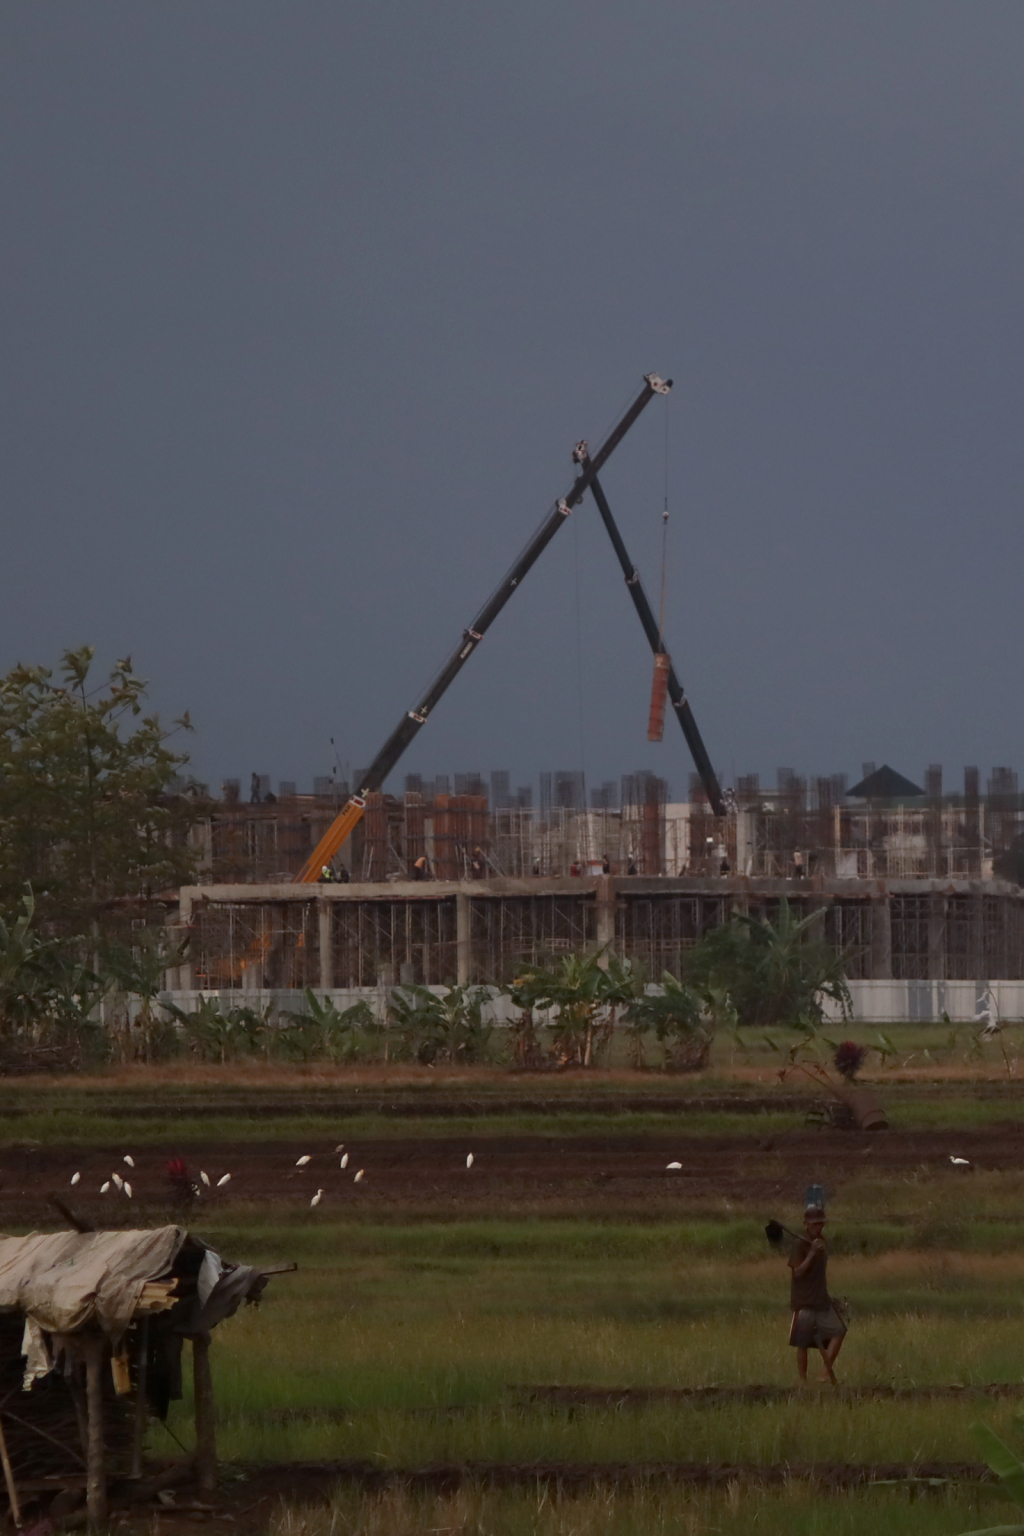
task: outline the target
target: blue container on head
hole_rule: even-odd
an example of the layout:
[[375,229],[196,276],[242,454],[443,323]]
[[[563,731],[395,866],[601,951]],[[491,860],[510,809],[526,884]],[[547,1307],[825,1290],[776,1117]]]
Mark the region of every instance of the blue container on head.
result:
[[825,1210],[825,1191],[822,1185],[816,1183],[808,1186],[805,1195],[805,1210]]

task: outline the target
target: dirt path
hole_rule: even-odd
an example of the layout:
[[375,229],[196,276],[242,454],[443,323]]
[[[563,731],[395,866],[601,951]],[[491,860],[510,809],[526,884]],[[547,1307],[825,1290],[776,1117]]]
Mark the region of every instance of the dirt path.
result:
[[[239,1202],[296,1207],[324,1188],[319,1214],[446,1215],[454,1218],[514,1213],[516,1209],[571,1211],[582,1216],[615,1210],[667,1215],[721,1199],[766,1210],[806,1182],[825,1176],[832,1191],[870,1167],[890,1177],[915,1171],[951,1171],[950,1155],[968,1158],[970,1166],[958,1171],[968,1180],[976,1170],[1024,1170],[1024,1123],[970,1130],[863,1133],[808,1129],[770,1136],[621,1135],[606,1137],[515,1136],[369,1140],[347,1144],[348,1166],[342,1171],[334,1135],[297,1143],[168,1143],[158,1147],[11,1146],[0,1150],[0,1224],[55,1221],[47,1196],[55,1191],[91,1218],[116,1227],[167,1213],[170,1193],[165,1173],[166,1159],[183,1155],[198,1182],[201,1169],[209,1175],[199,1208],[228,1211]],[[115,1171],[131,1183],[133,1199],[99,1189]],[[228,1186],[215,1188],[224,1173],[232,1174]],[[300,1169],[295,1163],[305,1154],[312,1160]],[[134,1169],[123,1162],[124,1153],[134,1156]]]

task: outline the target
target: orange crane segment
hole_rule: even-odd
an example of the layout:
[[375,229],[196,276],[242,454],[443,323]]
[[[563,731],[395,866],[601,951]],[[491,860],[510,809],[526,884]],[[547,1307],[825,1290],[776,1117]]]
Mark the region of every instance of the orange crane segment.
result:
[[319,880],[324,865],[328,865],[363,816],[365,808],[365,800],[359,796],[353,796],[348,801],[315,848],[306,863],[294,878],[294,883],[314,883]]

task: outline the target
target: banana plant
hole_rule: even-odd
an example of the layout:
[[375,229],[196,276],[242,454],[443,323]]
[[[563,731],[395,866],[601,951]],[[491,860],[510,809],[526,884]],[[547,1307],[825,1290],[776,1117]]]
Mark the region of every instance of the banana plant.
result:
[[358,1002],[341,1011],[329,998],[318,999],[312,988],[305,990],[306,1010],[302,1012],[284,1011],[283,1015],[291,1023],[277,1029],[275,1043],[287,1054],[302,1060],[354,1061],[359,1056],[361,1042],[372,1034],[377,1023],[366,1001]]
[[[667,1070],[700,1070],[706,1065],[712,1042],[719,1023],[725,1018],[733,1017],[727,996],[718,989],[710,988],[703,994],[666,971],[662,977],[662,992],[653,995],[642,989],[626,1008],[623,1015],[633,1034],[641,1036],[652,1029],[664,1050],[664,1065]],[[637,1051],[638,1064],[643,1054]]]
[[488,996],[485,989],[467,986],[449,986],[441,996],[424,986],[409,984],[393,990],[389,1006],[391,1018],[403,1036],[405,1052],[426,1064],[437,1063],[479,1062],[487,1056],[492,1027],[483,1021],[482,1010]]
[[[1005,1492],[1014,1503],[1024,1509],[1024,1465],[1011,1449],[986,1425],[977,1423],[972,1426],[972,1432],[979,1445],[988,1465],[1000,1478]],[[1024,1522],[991,1527],[966,1533],[962,1536],[1024,1536]]]
[[509,994],[518,1006],[525,1009],[557,1010],[553,1054],[558,1064],[589,1067],[611,1038],[617,1008],[629,1006],[635,999],[639,983],[637,974],[631,963],[603,949],[590,954],[569,954],[553,965],[530,967],[510,985]]

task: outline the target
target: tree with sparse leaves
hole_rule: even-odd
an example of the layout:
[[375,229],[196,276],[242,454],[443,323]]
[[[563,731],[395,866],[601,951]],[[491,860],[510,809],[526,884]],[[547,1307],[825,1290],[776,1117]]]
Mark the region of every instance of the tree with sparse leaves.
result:
[[[133,673],[130,658],[117,662],[104,682],[95,685],[91,677],[92,647],[65,652],[56,678],[46,667],[18,665],[0,679],[0,908],[13,914],[29,886],[35,898],[37,924],[47,933],[92,938],[117,929],[128,902],[144,914],[153,894],[186,881],[192,872],[187,833],[196,812],[195,802],[173,792],[176,776],[188,758],[169,745],[169,736],[156,715],[143,713],[146,683]],[[174,723],[174,730],[189,730],[188,716]]]

